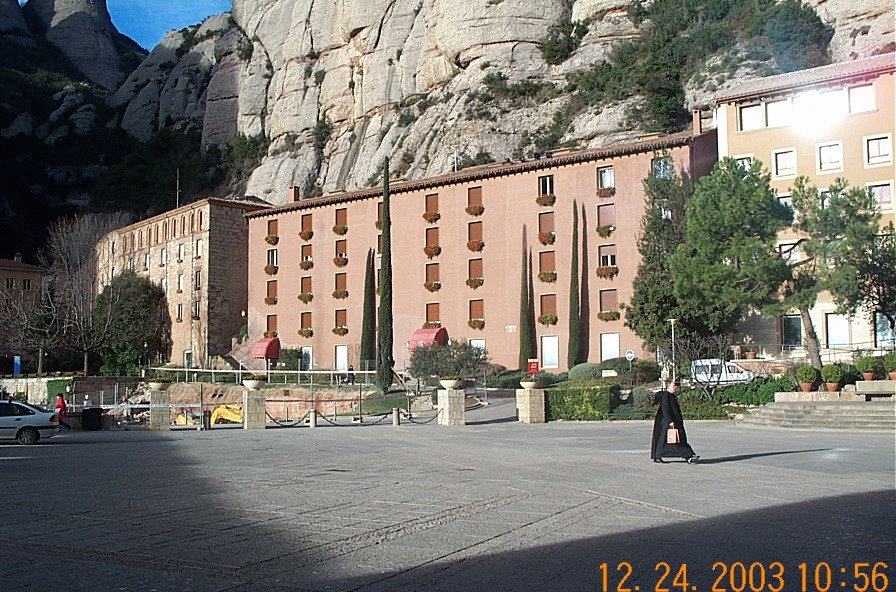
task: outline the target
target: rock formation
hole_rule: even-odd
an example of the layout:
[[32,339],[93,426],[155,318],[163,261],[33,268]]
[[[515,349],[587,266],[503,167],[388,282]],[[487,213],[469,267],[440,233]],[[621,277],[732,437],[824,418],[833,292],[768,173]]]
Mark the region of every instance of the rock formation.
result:
[[0,0],[0,34],[11,34],[29,36],[30,38],[30,33],[28,29],[17,0]]

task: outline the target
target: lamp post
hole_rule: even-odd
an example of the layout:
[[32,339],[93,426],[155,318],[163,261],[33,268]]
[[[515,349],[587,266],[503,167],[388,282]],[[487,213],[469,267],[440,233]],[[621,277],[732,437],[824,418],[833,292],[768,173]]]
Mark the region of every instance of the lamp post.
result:
[[677,319],[673,318],[668,319],[671,324],[671,346],[672,368],[671,379],[674,384],[676,377],[676,366],[675,343],[675,323]]

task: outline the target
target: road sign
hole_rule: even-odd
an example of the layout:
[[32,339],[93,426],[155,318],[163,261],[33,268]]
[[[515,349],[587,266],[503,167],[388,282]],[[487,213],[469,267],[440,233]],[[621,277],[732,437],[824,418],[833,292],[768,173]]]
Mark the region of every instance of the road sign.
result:
[[635,356],[635,352],[630,349],[626,351],[625,356],[626,360],[630,362],[634,360]]
[[527,368],[527,374],[539,374],[539,361],[536,359],[528,359]]

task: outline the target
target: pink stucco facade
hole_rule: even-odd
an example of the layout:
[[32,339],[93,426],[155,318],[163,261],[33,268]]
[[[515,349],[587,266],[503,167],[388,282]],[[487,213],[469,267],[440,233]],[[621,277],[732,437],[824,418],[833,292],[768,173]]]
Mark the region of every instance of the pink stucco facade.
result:
[[[510,368],[518,367],[521,276],[523,252],[532,257],[531,279],[534,315],[557,314],[556,325],[535,324],[541,365],[552,372],[566,370],[573,202],[579,207],[580,284],[583,296],[580,325],[585,355],[590,362],[623,355],[628,348],[647,358],[640,339],[624,325],[624,313],[618,305],[629,301],[639,260],[636,244],[645,202],[642,181],[649,175],[654,159],[669,158],[677,171],[695,178],[708,173],[716,159],[716,135],[686,133],[596,150],[558,153],[535,161],[489,165],[429,179],[391,184],[394,339],[394,357],[399,370],[410,360],[407,343],[413,332],[429,322],[446,328],[451,338],[484,344],[492,361]],[[381,188],[306,199],[249,214],[248,309],[250,339],[259,339],[265,331],[275,331],[285,348],[310,348],[311,370],[364,365],[358,358],[366,253],[378,245],[378,205],[382,199]],[[596,269],[613,257],[619,274],[611,278],[599,278]],[[619,320],[600,320],[602,305],[605,312],[620,311]],[[598,224],[616,227],[606,238],[597,233]],[[482,285],[474,289],[467,284],[471,274],[482,278]],[[482,214],[468,213],[468,206],[478,202],[481,196]],[[542,281],[540,271],[555,271],[556,281]],[[298,298],[303,289],[314,296],[307,304]],[[425,246],[440,246],[440,254],[428,256]],[[334,260],[342,253],[348,260],[341,268]],[[302,270],[301,261],[309,257],[313,266]],[[554,244],[541,242],[553,230]],[[482,328],[471,327],[471,320],[485,321]],[[553,205],[548,198],[536,201],[540,194],[554,195]],[[348,227],[344,235],[334,232],[337,225]],[[339,325],[348,331],[342,336],[333,332]],[[314,335],[299,334],[304,324]]]

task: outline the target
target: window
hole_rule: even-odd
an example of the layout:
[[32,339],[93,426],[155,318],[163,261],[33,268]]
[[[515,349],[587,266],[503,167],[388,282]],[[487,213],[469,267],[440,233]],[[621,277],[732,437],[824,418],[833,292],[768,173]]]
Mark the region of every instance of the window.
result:
[[300,248],[300,253],[301,261],[309,262],[313,261],[313,250],[312,245],[308,244],[303,244]]
[[431,263],[425,265],[425,283],[434,283],[440,281],[439,264],[437,263]]
[[267,265],[278,266],[278,258],[277,249],[268,249],[267,252]]
[[874,87],[871,83],[866,85],[856,86],[848,89],[849,113],[855,113],[872,111],[876,109],[876,104]]
[[892,160],[892,144],[890,134],[868,137],[864,138],[864,161],[866,166],[871,165],[878,165],[890,163]]
[[620,357],[620,350],[619,333],[602,333],[600,336],[601,349],[600,356],[601,361]]
[[440,308],[439,303],[427,303],[425,309],[426,319],[426,323],[431,324],[440,324]]
[[182,292],[184,288],[184,278],[183,274],[179,274],[177,280],[177,290],[178,292]]
[[598,226],[610,226],[616,224],[615,208],[615,204],[605,204],[597,206],[597,220]]
[[195,273],[195,277],[194,286],[195,289],[200,289],[202,286],[202,271],[198,269]]
[[312,230],[313,224],[313,219],[312,214],[303,214],[301,217],[301,226],[300,230],[304,231],[308,231]]
[[148,269],[151,261],[151,252],[152,251],[148,252],[144,255],[144,265],[143,263],[144,270]]
[[601,290],[599,294],[600,306],[600,312],[613,311],[618,311],[618,292],[615,288],[610,290]]
[[347,327],[347,309],[337,309],[334,316],[335,318],[335,327]]
[[13,290],[15,286],[15,282],[13,278],[5,278],[5,286],[7,290]]
[[740,107],[739,117],[740,121],[740,131],[750,131],[762,128],[764,126],[762,105],[760,104],[752,105]]
[[875,346],[878,348],[886,348],[891,349],[896,348],[896,333],[890,327],[888,319],[883,314],[877,313],[875,320]]
[[195,257],[200,259],[203,255],[203,240],[201,239],[197,239],[196,242],[196,252]]
[[467,206],[482,206],[482,187],[472,187],[468,188],[467,195]]
[[847,106],[845,102],[846,96],[844,92],[838,89],[838,90],[823,92],[818,95],[818,104],[821,110],[815,116],[821,118],[828,117],[839,117],[845,114],[847,110]]
[[752,154],[745,156],[735,157],[735,161],[738,166],[745,170],[749,170],[752,164],[753,158]]
[[[23,278],[22,281],[22,290],[25,291],[30,291],[31,289],[31,279]],[[114,274],[114,268],[113,270],[113,276]]]
[[670,157],[654,157],[651,162],[651,172],[654,177],[659,178],[671,178],[672,174],[672,163]]
[[336,345],[334,353],[335,361],[335,370],[345,372],[348,368],[348,345]]
[[377,216],[376,220],[377,222],[381,222],[383,217],[383,203],[378,201],[377,206]]
[[312,276],[302,276],[300,279],[300,293],[312,293]]
[[183,321],[184,304],[180,303],[177,306],[176,320],[179,321]]
[[470,339],[469,342],[470,347],[481,350],[486,350],[486,344],[485,339],[478,338],[476,339]]
[[849,322],[846,314],[839,314],[829,313],[825,315],[825,323],[826,347],[830,348],[845,347],[849,346]]
[[277,298],[278,292],[278,287],[277,280],[269,280],[266,284],[266,297],[270,299]]
[[542,233],[554,232],[555,229],[554,224],[554,212],[545,212],[538,215],[539,232]]
[[470,259],[468,262],[468,278],[484,278],[483,269],[483,260],[480,258],[476,259]]
[[436,227],[433,228],[427,228],[425,231],[425,246],[430,247],[439,246],[439,229]]
[[335,246],[335,257],[347,257],[347,240],[341,239],[336,241]]
[[163,276],[160,280],[160,288],[162,292],[167,294],[167,278]]
[[766,103],[766,122],[768,127],[778,127],[791,125],[792,120],[792,103],[788,100],[782,100],[778,101],[773,101]]
[[602,167],[597,169],[597,178],[598,188],[602,189],[615,188],[615,183],[614,170],[612,166]]
[[278,331],[278,320],[277,315],[266,315],[266,331],[272,333]]
[[540,296],[540,314],[542,315],[557,314],[557,307],[556,294],[544,294]]
[[312,312],[302,312],[300,315],[300,329],[312,329]]
[[267,220],[267,236],[278,236],[278,219]]
[[836,142],[829,142],[817,145],[817,164],[818,172],[835,172],[842,171],[843,166],[842,143],[838,141]]
[[480,299],[474,300],[469,300],[469,319],[485,319],[484,310],[484,300]]
[[780,204],[788,207],[793,209],[793,202],[791,194],[783,194],[778,196],[778,200]]
[[796,349],[802,347],[802,328],[801,317],[797,315],[782,316],[782,345],[784,349]]
[[609,267],[616,266],[616,245],[603,245],[598,248],[598,254],[599,266],[604,267]]
[[793,242],[785,242],[778,245],[778,252],[781,259],[790,263],[795,263],[801,260],[801,254],[797,243]]
[[555,251],[544,251],[539,253],[539,272],[551,272],[556,271]]
[[178,252],[177,258],[179,262],[183,261],[185,253],[185,247],[183,243],[179,243],[177,249],[177,254]]
[[541,367],[546,369],[559,367],[559,337],[555,335],[553,336],[541,336]]
[[476,222],[472,222],[468,224],[468,241],[483,241],[483,224],[480,220]]
[[347,290],[347,273],[336,273],[334,278],[335,282],[334,290],[339,291],[343,291]]
[[436,213],[439,211],[438,194],[429,194],[425,195],[425,213]]
[[893,203],[892,198],[892,185],[889,183],[885,183],[881,184],[877,184],[868,186],[877,207],[884,209],[891,208]]
[[773,151],[774,177],[784,177],[795,176],[796,172],[796,154],[794,149],[784,149],[786,150]]
[[538,196],[550,195],[554,195],[554,179],[553,175],[547,175],[545,176],[540,176],[538,179]]
[[335,213],[335,226],[348,226],[347,213],[347,208],[338,208]]
[[163,266],[167,263],[167,248],[163,247],[160,252],[160,265]]
[[196,300],[193,304],[193,319],[198,320],[200,319],[201,315],[201,304],[199,300]]

